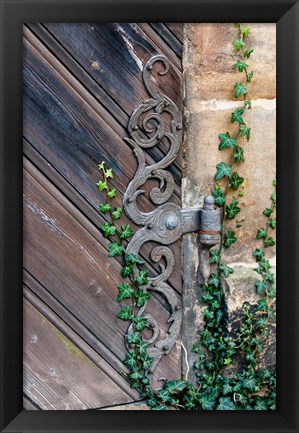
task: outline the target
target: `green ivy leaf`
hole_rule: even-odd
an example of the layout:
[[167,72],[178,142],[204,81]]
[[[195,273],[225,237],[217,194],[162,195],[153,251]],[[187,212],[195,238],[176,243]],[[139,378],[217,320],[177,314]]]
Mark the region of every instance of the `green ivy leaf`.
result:
[[130,225],[122,225],[121,228],[120,238],[125,240],[132,236],[134,233]]
[[133,288],[131,286],[130,287],[128,283],[124,282],[124,283],[118,285],[117,287],[119,291],[117,301],[120,302],[127,298],[131,298],[134,292]]
[[231,117],[231,123],[237,122],[238,123],[241,125],[241,124],[245,124],[244,123],[242,116],[244,112],[244,109],[237,108],[232,114]]
[[226,206],[225,210],[226,218],[231,219],[235,218],[235,217],[240,211],[241,210],[240,207],[237,206],[238,202],[237,198],[236,200],[235,198],[231,203]]
[[254,75],[254,73],[255,72],[251,71],[247,74],[247,79],[246,77],[247,83],[250,83]]
[[145,292],[142,290],[138,290],[135,294],[136,303],[138,307],[143,307],[148,299],[149,299],[151,295],[147,292]]
[[113,188],[109,190],[107,194],[110,199],[114,198],[116,195],[116,190],[117,189]]
[[217,263],[217,265],[220,261],[220,251],[217,249],[210,249],[209,252],[209,259],[210,263]]
[[244,58],[248,59],[253,51],[255,51],[251,48],[249,48],[245,50],[244,53]]
[[244,40],[239,39],[235,39],[233,42],[233,46],[234,46],[237,52],[239,52],[241,49],[245,44],[243,41]]
[[129,366],[131,369],[137,366],[137,358],[135,352],[127,352],[126,355],[125,360],[123,361],[125,365]]
[[137,345],[139,354],[140,355],[142,356],[147,354],[147,350],[148,344],[146,341],[141,340]]
[[264,240],[264,247],[267,248],[275,245],[275,241],[272,237],[268,237],[270,238]]
[[111,207],[109,203],[104,203],[106,204],[100,204],[99,208],[99,212],[100,211],[105,214],[107,214],[111,209]]
[[100,181],[95,184],[97,185],[100,192],[101,192],[106,189],[108,189],[108,186],[106,182]]
[[110,178],[113,179],[113,172],[111,168],[109,170],[108,168],[105,172],[106,178]]
[[236,64],[234,66],[239,72],[243,72],[244,70],[245,69],[249,66],[243,61],[238,60]]
[[258,299],[257,306],[257,311],[261,311],[266,312],[268,311],[268,305],[265,299],[260,299],[259,301]]
[[200,402],[202,406],[203,410],[213,410],[215,406],[217,397],[218,397],[218,390],[216,389],[212,389],[214,390],[204,392],[200,397]]
[[130,375],[129,373],[129,378],[133,380],[138,380],[142,379],[143,376],[142,375],[137,368],[135,371],[133,371]]
[[184,390],[187,386],[187,385],[186,381],[182,380],[173,380],[165,382],[165,383],[163,388],[169,392],[171,394],[175,394],[180,392]]
[[230,178],[229,181],[229,186],[236,190],[237,190],[242,183],[243,183],[244,179],[245,178],[240,177],[238,173],[236,172],[234,172]]
[[265,272],[263,276],[265,281],[267,281],[271,283],[274,283],[274,274],[270,272]]
[[222,389],[223,395],[226,395],[232,392],[233,390],[232,386],[228,383],[225,383],[223,386],[223,391]]
[[264,228],[259,228],[257,232],[256,240],[257,239],[259,239],[266,238],[267,234],[266,229]]
[[117,230],[115,226],[110,224],[109,222],[106,222],[99,227],[104,237],[104,238],[108,238],[110,236],[114,236],[116,234]]
[[239,129],[241,136],[246,137],[247,141],[251,140],[250,139],[250,134],[251,128],[249,128],[245,125],[241,125],[240,124]]
[[138,332],[133,332],[132,334],[128,334],[126,337],[127,342],[130,344],[135,344],[140,343],[141,339],[140,341],[140,333]]
[[163,389],[158,391],[157,396],[164,402],[168,402],[168,401],[170,398],[170,393],[166,390]]
[[148,270],[140,270],[136,278],[136,283],[141,286],[144,285],[146,285],[148,282]]
[[129,254],[125,256],[126,265],[127,264],[143,264],[144,262],[144,261],[137,258],[135,254],[131,253],[129,253]]
[[231,167],[227,166],[225,162],[222,162],[216,165],[217,171],[216,175],[215,176],[215,180],[217,181],[226,176],[230,177],[231,175]]
[[270,217],[271,213],[272,215],[273,209],[269,208],[265,208],[267,209],[264,209],[263,213],[266,217]]
[[216,274],[212,273],[209,278],[208,280],[208,284],[215,287],[216,288],[218,288],[220,283],[220,282]]
[[261,399],[258,399],[256,402],[255,406],[254,404],[253,410],[268,410],[268,408],[266,402]]
[[220,140],[219,149],[219,150],[223,150],[227,148],[234,148],[236,143],[236,140],[230,137],[230,136],[229,132],[224,133],[220,133],[218,136]]
[[113,242],[109,244],[109,251],[108,256],[110,257],[114,257],[116,255],[122,255],[123,251],[123,248],[121,244],[114,242]]
[[255,250],[252,254],[255,258],[257,262],[261,261],[265,254],[263,250],[259,249],[255,249]]
[[244,151],[242,147],[240,146],[236,146],[233,156],[234,160],[235,160],[239,163],[245,162],[244,161]]
[[267,287],[267,284],[263,281],[256,281],[255,284],[254,283],[257,293],[259,294],[263,293]]
[[143,331],[147,323],[147,319],[143,317],[139,316],[135,316],[134,319],[135,329],[138,331]]
[[147,355],[145,355],[142,359],[142,366],[144,370],[148,370],[151,366],[154,360],[154,359]]
[[214,190],[212,191],[212,195],[216,204],[219,206],[223,206],[224,205],[226,200],[225,196],[223,192],[218,184],[216,184]]
[[234,273],[234,270],[230,267],[222,263],[219,266],[219,270],[223,273],[225,277],[227,277],[231,274]]
[[133,265],[127,265],[122,268],[121,273],[122,277],[126,278],[127,277],[133,274]]
[[217,405],[216,410],[235,410],[237,409],[234,403],[231,399],[232,398],[226,397],[221,397],[219,400],[219,404]]
[[274,229],[276,228],[276,219],[275,217],[273,218],[271,220],[271,217],[268,221],[268,223],[271,228]]
[[128,306],[123,306],[120,311],[117,315],[117,317],[125,321],[130,320],[131,320],[132,316],[132,311],[130,307]]
[[104,165],[105,163],[103,160],[99,165],[98,163],[98,168],[100,171],[104,169]]
[[112,218],[115,220],[119,219],[122,215],[122,208],[118,207],[116,207],[112,213]]
[[251,392],[257,392],[258,388],[257,390],[257,382],[254,378],[250,377],[249,378],[242,380],[241,383],[242,387],[247,389]]
[[248,37],[250,30],[248,27],[244,26],[245,27],[241,27],[240,30],[243,35],[243,37],[244,39]]
[[234,87],[235,91],[235,97],[236,99],[240,97],[242,95],[246,95],[248,93],[247,90],[247,86],[242,84],[238,82],[237,81]]
[[234,243],[237,241],[237,238],[234,236],[235,234],[234,230],[230,229],[225,233],[224,238],[224,240],[223,245],[227,248],[228,248]]

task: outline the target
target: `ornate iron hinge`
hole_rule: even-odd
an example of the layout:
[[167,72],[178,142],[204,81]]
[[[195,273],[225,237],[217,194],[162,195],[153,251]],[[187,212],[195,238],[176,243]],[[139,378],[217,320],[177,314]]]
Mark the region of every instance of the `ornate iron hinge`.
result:
[[[146,312],[146,304],[137,313],[147,319],[147,327],[153,332],[149,340],[148,355],[155,359],[149,372],[153,372],[162,356],[169,353],[179,337],[182,319],[182,306],[180,297],[177,293],[167,282],[174,268],[175,263],[173,254],[167,246],[175,242],[185,233],[198,232],[200,242],[208,248],[219,243],[220,239],[220,216],[219,209],[215,209],[213,197],[209,196],[204,199],[204,208],[186,209],[181,209],[178,205],[168,202],[173,193],[175,184],[172,174],[164,169],[176,159],[182,140],[182,116],[176,104],[168,97],[155,88],[150,72],[157,61],[164,66],[164,71],[157,71],[161,75],[165,75],[169,69],[169,63],[166,57],[162,55],[156,55],[147,61],[143,70],[143,81],[150,98],[146,100],[133,111],[128,124],[129,138],[124,139],[132,148],[137,160],[138,166],[134,177],[128,186],[124,195],[123,202],[125,213],[135,224],[142,226],[135,234],[126,248],[126,254],[132,253],[138,256],[140,250],[143,244],[150,241],[160,244],[151,251],[151,258],[156,264],[164,258],[167,266],[160,264],[161,272],[158,276],[148,279],[148,284],[141,287],[146,291],[153,291],[161,293],[168,301],[171,311],[168,322],[170,325],[165,336],[161,338],[159,326],[152,312]],[[150,179],[157,179],[161,185],[152,189],[149,196],[156,209],[149,212],[143,212],[137,205],[137,197],[144,192],[141,188]],[[158,161],[149,166],[146,162],[144,149],[148,149],[160,144],[162,140],[167,140],[169,144],[168,152]],[[127,333],[133,333],[132,324]]]

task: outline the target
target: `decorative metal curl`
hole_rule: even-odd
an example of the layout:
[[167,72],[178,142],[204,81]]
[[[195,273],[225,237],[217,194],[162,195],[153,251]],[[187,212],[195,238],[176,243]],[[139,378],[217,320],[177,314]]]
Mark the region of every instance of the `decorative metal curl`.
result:
[[[169,69],[168,59],[162,55],[156,55],[147,61],[143,70],[143,79],[145,87],[150,97],[134,110],[129,120],[128,127],[130,138],[124,139],[131,146],[136,157],[138,166],[134,177],[128,186],[124,196],[123,202],[125,213],[135,224],[142,226],[135,234],[126,248],[126,254],[132,253],[138,256],[140,249],[145,242],[153,241],[162,245],[152,249],[151,258],[157,264],[163,257],[167,266],[160,264],[160,274],[153,278],[149,278],[148,283],[142,290],[160,292],[169,303],[171,311],[168,321],[170,325],[164,338],[160,338],[160,330],[157,322],[152,314],[145,313],[146,305],[141,308],[137,314],[147,318],[147,326],[153,333],[147,341],[152,345],[148,348],[148,353],[154,360],[149,372],[153,373],[162,356],[169,353],[179,337],[182,319],[182,311],[180,298],[167,282],[174,268],[174,258],[170,249],[166,246],[178,240],[182,233],[181,208],[173,203],[166,203],[173,193],[175,184],[172,174],[165,170],[175,159],[178,153],[182,138],[182,117],[180,111],[174,102],[156,88],[151,78],[151,71],[156,63],[162,64],[164,70],[158,70],[158,75],[166,75]],[[159,186],[152,189],[149,196],[153,204],[159,207],[147,213],[140,210],[137,204],[137,197],[144,192],[141,188],[149,179],[155,179],[159,181]],[[160,144],[164,139],[170,144],[167,153],[161,160],[151,165],[146,164],[144,150]],[[134,331],[130,326],[128,333]],[[163,117],[166,112],[167,118]]]

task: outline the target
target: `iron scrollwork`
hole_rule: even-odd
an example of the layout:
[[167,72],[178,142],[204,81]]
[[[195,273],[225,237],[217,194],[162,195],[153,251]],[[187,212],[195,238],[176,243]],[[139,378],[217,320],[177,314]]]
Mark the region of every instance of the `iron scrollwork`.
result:
[[[172,174],[165,170],[176,158],[182,141],[182,117],[179,109],[171,99],[159,91],[151,79],[151,71],[156,62],[163,66],[163,70],[158,70],[158,75],[165,75],[169,70],[169,63],[166,57],[162,55],[156,55],[148,60],[144,66],[143,73],[143,79],[144,85],[150,97],[146,100],[133,111],[128,124],[128,130],[130,137],[124,140],[131,146],[136,157],[138,166],[134,177],[129,184],[124,195],[123,202],[125,213],[135,224],[142,226],[135,234],[129,243],[126,249],[127,254],[132,253],[138,255],[143,244],[152,241],[160,244],[151,251],[151,259],[157,264],[164,258],[166,266],[160,263],[160,275],[150,278],[147,285],[143,286],[143,290],[157,292],[163,295],[170,305],[169,327],[165,336],[161,338],[159,326],[153,314],[146,313],[146,304],[137,313],[147,319],[147,326],[153,332],[148,340],[149,346],[148,353],[154,360],[150,372],[154,371],[162,356],[169,353],[179,337],[182,319],[182,310],[181,301],[175,290],[166,282],[174,269],[174,258],[173,254],[168,246],[179,239],[184,229],[185,220],[180,207],[173,203],[167,202],[173,194],[175,184]],[[149,195],[151,201],[157,208],[145,213],[138,207],[137,200],[138,196],[143,193],[142,186],[150,179],[156,179],[159,183],[159,187],[152,188]],[[150,165],[146,164],[146,156],[144,150],[159,145],[164,140],[168,141],[168,150],[161,160]],[[133,332],[130,326],[128,333]]]

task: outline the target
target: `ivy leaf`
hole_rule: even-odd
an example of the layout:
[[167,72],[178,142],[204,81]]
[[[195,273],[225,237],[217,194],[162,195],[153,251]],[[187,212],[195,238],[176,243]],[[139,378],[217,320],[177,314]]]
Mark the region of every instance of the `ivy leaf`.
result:
[[208,284],[214,286],[215,288],[219,288],[218,287],[220,283],[220,282],[216,274],[212,273],[208,280]]
[[130,307],[128,306],[123,306],[120,311],[117,315],[117,317],[125,321],[130,320],[131,320],[132,316],[132,311]]
[[232,386],[228,383],[225,383],[223,386],[223,391],[222,389],[223,395],[226,395],[232,392],[233,390]]
[[240,30],[243,35],[243,37],[244,39],[248,37],[250,30],[248,27],[244,26],[245,27],[241,27]]
[[267,312],[268,310],[268,305],[265,299],[260,299],[259,301],[258,299],[257,306],[257,311],[262,311]]
[[110,199],[114,198],[116,196],[116,192],[115,188],[112,188],[112,190],[111,188],[107,194]]
[[219,266],[219,270],[223,273],[225,277],[227,277],[231,274],[234,273],[234,270],[230,267],[226,265],[221,263]]
[[167,402],[170,398],[170,393],[166,390],[163,389],[158,391],[157,395],[163,402]]
[[263,293],[267,287],[267,284],[263,281],[256,281],[255,284],[254,283],[257,293],[259,294]]
[[257,262],[261,261],[265,254],[263,250],[259,249],[255,249],[255,250],[252,254],[255,258]]
[[121,244],[114,242],[113,242],[109,244],[109,250],[108,257],[114,257],[116,255],[122,255],[123,251],[123,248]]
[[249,378],[242,380],[241,383],[242,387],[247,389],[251,392],[256,392],[257,390],[257,382],[254,378],[250,378],[249,376]]
[[259,228],[257,234],[256,239],[259,239],[266,238],[267,234],[267,233],[265,229],[266,228]]
[[125,360],[123,361],[125,365],[130,366],[128,367],[133,368],[137,366],[137,358],[135,352],[127,352],[126,355]]
[[141,286],[144,285],[146,285],[148,282],[148,270],[140,270],[136,278],[136,283]]
[[127,265],[122,268],[121,273],[122,277],[126,278],[126,277],[130,276],[133,272],[133,265]]
[[129,373],[129,378],[133,380],[137,380],[142,379],[143,376],[142,375],[137,368],[135,371],[133,371],[130,375]]
[[230,178],[229,182],[229,186],[236,190],[237,190],[242,183],[243,183],[244,179],[245,178],[240,177],[238,173],[236,172],[234,172]]
[[116,234],[117,230],[115,226],[110,224],[109,222],[106,222],[99,227],[104,237],[105,238],[109,238],[107,237],[112,236]]
[[230,136],[229,132],[224,133],[220,133],[218,136],[220,140],[219,149],[219,150],[223,150],[227,148],[234,148],[236,143],[236,140],[230,137]]
[[271,217],[268,221],[269,226],[273,229],[277,228],[276,227],[276,218],[272,218],[271,220]]
[[134,319],[135,329],[138,331],[143,331],[147,323],[147,319],[143,317],[139,316],[135,316]]
[[140,333],[138,332],[133,332],[132,334],[128,334],[126,337],[127,342],[130,344],[136,344],[140,342]]
[[271,213],[272,215],[273,209],[269,208],[265,208],[267,209],[264,209],[263,213],[266,217],[270,217]]
[[216,398],[218,397],[218,391],[215,387],[215,389],[206,392],[201,395],[200,400],[201,405],[204,410],[213,410],[215,406],[216,402]]
[[274,283],[274,274],[270,272],[266,272],[263,277],[265,278],[263,279],[271,283]]
[[186,388],[187,384],[186,381],[182,380],[173,380],[165,382],[164,387],[164,389],[168,391],[170,394],[174,394],[178,393],[182,391]]
[[131,286],[130,287],[128,283],[124,282],[124,283],[118,285],[117,287],[119,291],[117,301],[120,302],[127,298],[131,298],[134,292],[133,288]]
[[106,204],[100,204],[99,208],[99,212],[100,211],[105,214],[107,214],[111,209],[111,207],[109,203],[104,203]]
[[237,238],[235,237],[235,233],[233,229],[229,229],[225,234],[224,236],[223,245],[227,248],[228,248],[237,241]]
[[246,69],[249,66],[243,61],[238,60],[236,64],[233,66],[237,69],[238,69],[239,72],[243,72],[245,68]]
[[245,124],[244,123],[242,116],[244,112],[244,111],[243,107],[242,109],[237,108],[232,114],[231,117],[231,123],[237,122],[238,123],[241,125],[241,124]]
[[253,77],[254,73],[255,72],[251,71],[247,74],[247,79],[246,77],[247,83],[250,83]]
[[145,355],[142,359],[142,366],[144,370],[148,370],[151,366],[154,360],[154,359],[147,355]]
[[219,399],[219,403],[217,407],[216,406],[216,410],[236,410],[236,407],[234,403],[231,399],[232,398],[227,397],[223,397]]
[[255,51],[251,48],[249,48],[245,50],[244,53],[244,58],[248,59],[253,51]]
[[239,39],[235,39],[233,42],[233,46],[234,46],[237,52],[239,52],[241,49],[245,44],[243,41],[244,40]]
[[139,354],[142,356],[142,355],[146,355],[147,354],[147,350],[148,344],[146,341],[141,340],[137,345]]
[[231,167],[227,166],[225,162],[222,162],[216,165],[217,171],[217,172],[214,178],[215,178],[216,182],[225,176],[231,177]]
[[235,97],[236,99],[239,98],[242,94],[245,95],[249,92],[247,92],[247,86],[245,85],[240,84],[242,83],[236,82],[235,87],[234,85],[235,93]]
[[105,172],[106,178],[110,178],[113,179],[113,172],[111,168],[109,170],[108,168]]
[[240,125],[239,129],[241,136],[246,137],[247,141],[251,140],[250,139],[250,134],[251,128],[249,128],[245,125]]
[[125,240],[132,236],[134,233],[130,225],[122,225],[121,228],[120,238]]
[[131,253],[129,253],[129,254],[125,256],[126,265],[127,264],[142,264],[145,262],[137,258],[135,254]]
[[242,147],[240,146],[236,146],[233,156],[234,159],[239,163],[245,162],[244,161],[244,151]]
[[116,207],[112,213],[112,218],[115,220],[119,219],[122,215],[122,208],[118,207]]
[[147,292],[145,292],[142,290],[138,290],[135,294],[136,303],[138,307],[143,307],[148,299],[149,299],[151,295]]
[[224,194],[222,190],[221,190],[219,185],[217,184],[212,192],[212,195],[216,204],[219,206],[223,206],[225,203],[226,199]]
[[275,245],[275,240],[271,237],[269,238],[264,240],[264,247],[267,248]]
[[219,263],[220,261],[220,251],[216,249],[210,249],[209,252],[209,259],[210,263]]
[[104,167],[105,162],[103,161],[99,164],[98,165],[98,169],[101,171]]
[[268,408],[266,402],[261,399],[258,399],[256,402],[255,406],[254,404],[253,410],[268,410]]
[[238,202],[238,200],[234,199],[231,203],[226,206],[225,210],[226,216],[228,219],[232,219],[239,213],[241,209],[237,206]]
[[106,189],[108,189],[108,186],[106,182],[100,181],[95,184],[97,185],[100,192],[101,192]]

